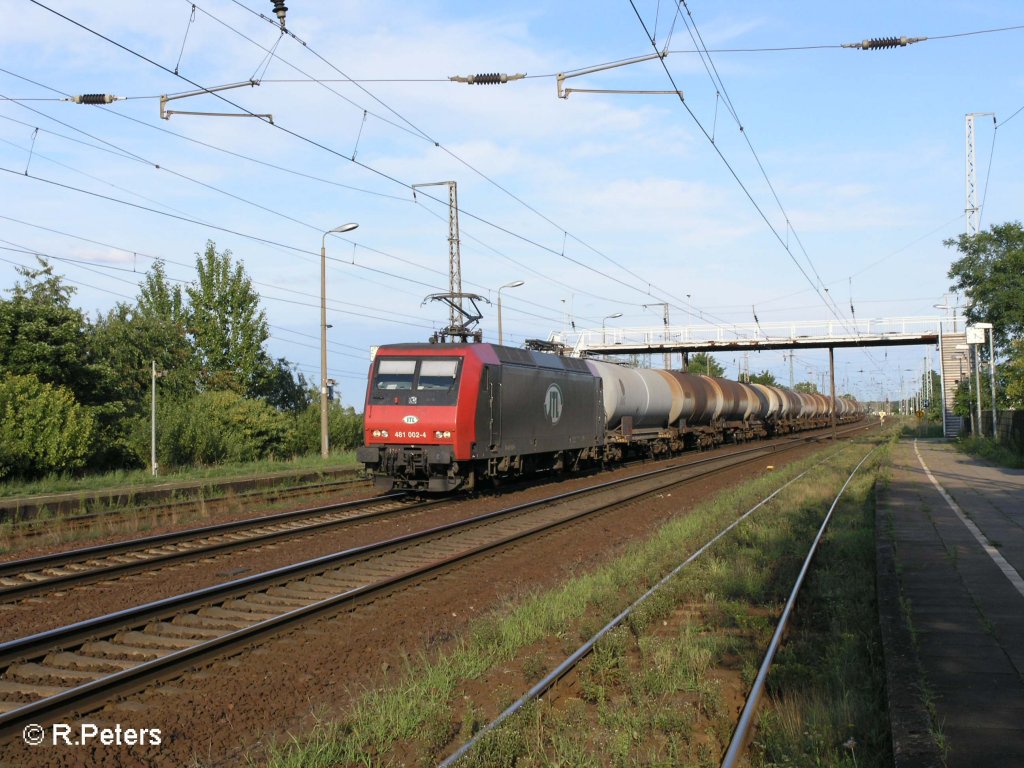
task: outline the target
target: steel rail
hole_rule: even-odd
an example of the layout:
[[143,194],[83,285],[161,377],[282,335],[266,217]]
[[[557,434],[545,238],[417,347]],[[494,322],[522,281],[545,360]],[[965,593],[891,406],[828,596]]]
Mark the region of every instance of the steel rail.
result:
[[[403,499],[405,493],[394,493],[380,496],[177,531],[0,563],[0,603],[53,589],[161,567],[180,560],[199,557],[228,550],[253,546],[281,538],[301,535],[321,528],[358,522],[401,511],[408,511],[433,504],[437,501],[373,511],[361,515],[329,519],[280,529],[170,552],[145,554],[155,549],[271,527],[296,523],[313,518],[336,515],[345,511]],[[131,561],[115,561],[68,573],[46,574],[41,572],[71,565],[83,565],[101,558],[115,558],[119,556],[132,556]],[[12,580],[17,578],[26,579],[19,583],[3,584],[2,579]]]
[[742,514],[696,550],[682,562],[671,570],[648,590],[612,619],[524,694],[439,764],[437,768],[449,768],[464,756],[487,735],[529,703],[537,699],[554,686],[563,677],[588,656],[599,641],[628,618],[634,611],[708,550],[714,544],[788,487],[834,457],[830,456],[796,475]]
[[734,768],[746,744],[753,722],[753,717],[763,692],[769,669],[780,644],[798,595],[826,529],[841,498],[856,474],[869,457],[877,450],[877,446],[866,453],[851,473],[836,496],[823,521],[810,547],[784,608],[757,675],[752,685],[729,746],[721,763],[722,768]]
[[[345,509],[404,498],[405,493],[398,492],[360,500],[316,507],[172,532],[0,563],[0,603],[46,592],[56,588],[62,588],[159,568],[176,562],[227,551],[252,547],[269,541],[303,535],[307,532],[392,513],[397,510],[382,510],[355,518],[329,519],[322,522],[162,553],[152,552],[144,556],[146,551],[193,541],[293,522],[317,516],[329,516]],[[773,451],[781,445],[812,442],[823,438],[818,433],[784,437],[778,441],[724,454],[729,457],[760,450]],[[85,569],[83,565],[97,558],[131,558],[105,562]],[[686,462],[685,466],[693,466],[723,457],[716,456]],[[45,571],[71,566],[72,572],[44,574]],[[401,509],[409,511],[444,500],[440,499]],[[680,465],[671,465],[665,470],[669,471]]]
[[[108,658],[91,658],[62,652],[92,644],[121,649],[126,648],[126,635],[136,642],[140,625],[153,630],[163,652],[150,646],[129,649],[158,657],[136,664],[119,656],[113,666],[132,665],[114,673],[77,673],[71,676],[95,678],[82,684],[56,689],[29,703],[12,702],[0,717],[0,737],[8,736],[25,725],[73,708],[81,708],[140,687],[157,677],[193,666],[198,661],[259,637],[284,625],[383,592],[528,537],[539,534],[679,484],[739,466],[781,447],[772,445],[657,470],[515,506],[273,570],[0,644],[0,662],[6,669],[3,680],[7,688],[39,689],[36,683],[10,683],[11,667],[52,654],[71,656],[70,664],[106,662]],[[473,541],[463,551],[452,551],[451,537],[460,529],[472,531],[486,523],[597,492],[655,478],[671,471],[687,471],[712,462],[723,464],[685,477],[669,478],[658,486],[642,488],[627,499],[615,499],[549,519],[517,532],[501,532],[491,540]],[[412,566],[376,583],[367,581],[340,590],[337,586],[342,568],[346,567],[349,579],[358,572],[350,564],[373,562],[366,569],[380,569],[385,549],[406,553],[400,558],[409,561],[413,546],[435,538],[444,543],[442,557]],[[263,595],[261,612],[248,625],[229,632],[198,628],[178,619],[219,623],[200,614],[193,617],[185,611],[211,610],[237,617],[238,613],[224,608]],[[268,601],[281,601],[290,609],[271,615]],[[32,664],[38,674],[52,677],[61,670]],[[161,635],[161,626],[181,631],[183,635]],[[180,645],[178,649],[167,651],[172,639]],[[199,634],[198,638],[184,639],[188,633]],[[160,620],[175,617],[168,623]]]

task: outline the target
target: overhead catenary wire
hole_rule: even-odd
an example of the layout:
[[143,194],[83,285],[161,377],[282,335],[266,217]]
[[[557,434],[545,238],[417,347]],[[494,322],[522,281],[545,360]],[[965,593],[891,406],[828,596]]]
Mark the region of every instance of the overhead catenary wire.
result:
[[[543,245],[528,237],[489,220],[472,212],[460,209],[462,214],[532,246],[570,261],[591,272],[612,280],[621,286],[621,281],[616,280],[605,273],[580,260],[571,258],[550,247]],[[305,136],[281,124],[264,121],[268,125],[306,143],[352,163],[374,174],[411,190],[411,185],[398,179],[391,175],[346,155],[316,140]],[[174,74],[170,69],[139,52],[60,12],[37,0],[31,0],[32,3],[97,37],[169,74]],[[199,84],[180,74],[174,75],[201,90],[206,90],[211,95],[236,109],[253,117],[259,116],[218,92],[209,91]],[[650,292],[635,286],[628,287],[648,296]],[[444,202],[428,193],[423,193],[424,197],[429,197],[437,202]]]
[[[787,242],[781,236],[713,138],[686,102],[669,69],[664,56],[658,56],[659,62],[677,95],[680,102],[708,140],[715,152],[725,165],[746,196],[786,253],[825,306],[838,321],[845,324],[846,320],[830,295],[796,233],[774,188],[726,92],[725,96],[727,104],[775,199],[786,220],[787,232],[792,231],[818,281],[813,281],[796,258]],[[703,41],[694,23],[681,16],[681,7],[685,7],[685,0],[681,0],[675,9],[690,30],[696,46],[703,47]],[[657,54],[657,45],[636,5],[635,0],[628,0],[647,38]],[[705,66],[713,84],[724,91],[725,87],[708,54]],[[865,347],[864,354],[874,362],[872,354]]]
[[[690,10],[685,0],[681,0],[676,6],[676,10],[689,32],[694,43],[702,52],[700,56],[709,77],[718,92],[720,91],[730,112],[768,187],[786,223],[787,231],[792,233],[803,254],[808,266],[814,274],[819,286],[825,286],[810,256],[807,252],[759,156],[741,120],[718,70],[706,49],[706,46]],[[834,301],[826,294],[822,299],[839,320],[840,314]],[[681,14],[684,7],[687,15]],[[787,243],[786,250],[790,251]]]
[[[567,230],[508,189],[448,148],[441,142],[428,134],[358,83],[350,78],[338,67],[307,44],[303,42],[303,48],[323,63],[345,78],[344,82],[351,82],[367,95],[402,121],[412,130],[464,166],[561,232],[566,234]],[[465,211],[460,208],[460,213],[470,216],[492,226],[496,226],[506,234],[519,237],[532,245],[543,248],[583,268],[612,280],[616,279],[579,260],[565,255],[564,250],[557,252]],[[582,239],[569,232],[570,237],[584,247],[625,272],[642,284],[650,286],[650,282]],[[249,8],[238,0],[231,0],[237,5],[247,10],[268,23],[273,23],[268,17]],[[678,297],[659,289],[659,293],[673,299],[677,309],[683,309],[680,305],[686,303]],[[217,21],[255,45],[260,45],[218,18]],[[644,293],[643,289],[635,286],[627,286],[634,290]],[[282,59],[283,62],[301,72],[298,67]],[[323,83],[326,81],[314,78],[314,82]],[[346,97],[337,94],[350,103],[354,103]],[[728,322],[720,318],[712,318],[724,323]],[[216,18],[207,12],[203,11],[212,18]],[[646,295],[651,295],[649,287]],[[332,92],[337,93],[334,89],[327,89]]]
[[[105,140],[87,133],[65,122],[39,111],[26,107],[32,112],[96,140],[106,146],[99,146],[53,131],[48,131],[53,135],[102,151],[110,152],[118,156],[137,161],[145,165],[161,170],[168,171],[180,177],[204,186],[215,191],[221,191],[216,187],[194,179],[186,175],[172,171],[164,164],[157,163]],[[621,301],[591,292],[583,291],[577,286],[573,286],[543,273],[509,256],[503,252],[479,239],[463,227],[461,234],[464,238],[473,240],[497,255],[553,284],[559,285],[569,290],[601,300],[611,302]],[[257,163],[270,166],[280,171],[295,172],[290,169],[266,163],[258,159],[236,153],[206,142],[202,142],[147,123],[140,124],[180,138]],[[406,203],[410,202],[408,198],[388,195],[345,185],[307,174],[296,174],[304,177],[313,179],[339,187],[382,196]],[[404,260],[391,254],[361,245],[364,250],[402,261]],[[410,262],[406,262],[425,270],[430,271],[442,276],[447,275],[439,270]],[[0,115],[4,119],[32,128],[37,126],[5,116]],[[228,192],[223,193],[267,210],[265,206],[252,202]],[[295,222],[314,229],[319,232],[320,228],[291,218]],[[421,208],[438,219],[442,216],[428,208]],[[110,113],[135,122],[141,122],[117,112]],[[0,68],[2,72],[27,80],[20,75]],[[539,307],[544,306],[524,299],[519,300]],[[486,287],[470,282],[468,284],[482,290]],[[48,86],[31,81],[38,86],[53,90]],[[557,318],[546,317],[546,319],[557,322]],[[279,211],[274,210],[270,212],[282,215]],[[641,306],[638,301],[635,306]]]
[[[772,233],[803,276],[821,298],[827,308],[830,304],[825,299],[820,289],[814,283],[803,267],[796,259],[786,243],[723,153],[684,99],[680,96],[679,100],[713,148],[758,214],[767,225]],[[629,1],[648,39],[652,40],[649,31],[633,0]],[[658,58],[674,90],[681,93],[663,58]],[[842,319],[836,314],[837,319]]]

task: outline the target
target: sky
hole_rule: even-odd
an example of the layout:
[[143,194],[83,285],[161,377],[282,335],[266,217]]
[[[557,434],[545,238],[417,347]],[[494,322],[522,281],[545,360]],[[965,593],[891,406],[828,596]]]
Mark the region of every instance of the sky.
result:
[[[195,278],[195,256],[211,241],[243,262],[267,311],[270,355],[289,359],[312,383],[319,380],[320,246],[326,244],[330,372],[345,404],[361,408],[371,345],[423,341],[448,322],[448,308],[425,297],[448,290],[448,188],[413,184],[457,182],[463,291],[480,294],[484,341],[497,341],[497,288],[521,280],[501,293],[504,342],[515,345],[576,329],[661,327],[665,303],[673,326],[842,321],[869,318],[937,316],[936,304],[957,305],[947,273],[957,253],[942,242],[965,231],[965,114],[982,113],[975,122],[977,184],[982,226],[1021,219],[1024,123],[1024,27],[1020,2],[783,3],[638,0],[505,3],[289,0],[283,35],[269,0],[104,0],[0,0],[0,252],[0,289],[9,290],[39,253],[77,290],[73,301],[94,319],[119,302],[133,302],[143,275],[158,257],[183,285]],[[866,400],[909,393],[931,349],[836,350],[837,386]],[[783,352],[717,355],[733,378],[741,365],[790,381]],[[566,79],[566,88],[674,93],[574,93],[560,99],[555,75],[655,53],[667,56]],[[795,379],[821,382],[828,354],[803,350],[794,362]],[[929,38],[906,47],[865,51],[840,45],[893,35]],[[500,85],[466,85],[448,77],[493,72],[528,76]],[[162,120],[160,97],[253,81],[250,85],[169,101]],[[77,104],[64,98],[97,93],[120,97],[106,106]],[[269,115],[273,118],[184,115],[182,111]],[[351,221],[360,227],[341,235],[324,233]]]

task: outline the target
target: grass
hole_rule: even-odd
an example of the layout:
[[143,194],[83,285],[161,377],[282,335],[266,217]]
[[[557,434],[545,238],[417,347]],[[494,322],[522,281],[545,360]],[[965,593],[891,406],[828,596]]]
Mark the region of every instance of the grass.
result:
[[981,458],[1003,467],[1012,468],[1024,468],[1024,451],[1014,445],[995,441],[990,438],[973,436],[960,438],[955,444],[956,448],[962,452]]
[[80,477],[56,475],[32,481],[0,481],[0,498],[64,492],[90,492],[129,486],[149,486],[163,483],[243,477],[282,471],[307,470],[315,471],[330,470],[357,465],[354,451],[345,451],[332,455],[326,460],[318,455],[301,457],[290,460],[270,460],[248,463],[235,463],[204,467],[185,468],[166,472],[154,478],[148,470],[122,470]]
[[901,436],[915,438],[940,438],[944,437],[943,423],[934,421],[919,419],[915,417],[908,417],[902,420],[900,432]]
[[870,474],[855,480],[838,508],[801,596],[787,640],[768,675],[769,697],[763,709],[755,745],[754,766],[883,766],[892,764],[885,696],[885,676],[874,586],[875,574],[874,501]]
[[[822,514],[822,504],[846,474],[826,467],[818,469],[740,527],[739,532],[681,574],[625,624],[604,638],[567,684],[488,735],[462,765],[716,765],[732,729],[735,700],[756,670],[755,660],[771,632],[774,612],[800,564],[793,540],[808,541]],[[604,567],[477,621],[449,653],[410,664],[400,686],[365,691],[333,719],[321,719],[311,733],[276,744],[265,758],[271,767],[352,765],[431,764],[510,703],[536,677],[550,669],[642,591],[743,510],[807,466],[807,460],[743,485],[667,524],[656,536]],[[842,466],[852,467],[853,451],[840,449]]]

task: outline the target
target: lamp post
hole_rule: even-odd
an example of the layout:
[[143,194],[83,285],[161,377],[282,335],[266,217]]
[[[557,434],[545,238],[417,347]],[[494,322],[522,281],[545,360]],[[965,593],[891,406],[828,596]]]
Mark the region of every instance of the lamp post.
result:
[[[998,427],[997,422],[996,399],[995,367],[994,360],[994,326],[990,323],[979,323],[974,324],[976,327],[988,332],[989,346],[989,360],[991,392],[992,426],[992,433],[993,441],[998,441]],[[978,346],[978,352],[983,345]]]
[[499,345],[503,344],[502,311],[501,291],[506,288],[515,288],[524,285],[524,280],[516,280],[499,287],[497,292],[498,332],[498,341]]
[[156,380],[164,375],[165,371],[158,371],[156,367],[155,360],[151,361],[151,472],[154,477],[158,476],[159,466],[157,460],[156,431],[156,417],[157,399]]
[[606,316],[602,320],[602,344],[606,344],[605,330],[606,332],[605,323],[606,319],[616,319],[622,317],[622,312],[616,313]]
[[358,227],[358,223],[348,223],[324,232],[322,237],[321,254],[321,382],[320,393],[321,415],[321,454],[323,458],[327,458],[329,454],[328,390],[327,375],[327,333],[326,298],[326,257],[325,242],[327,234],[336,233],[344,233],[354,230]]

